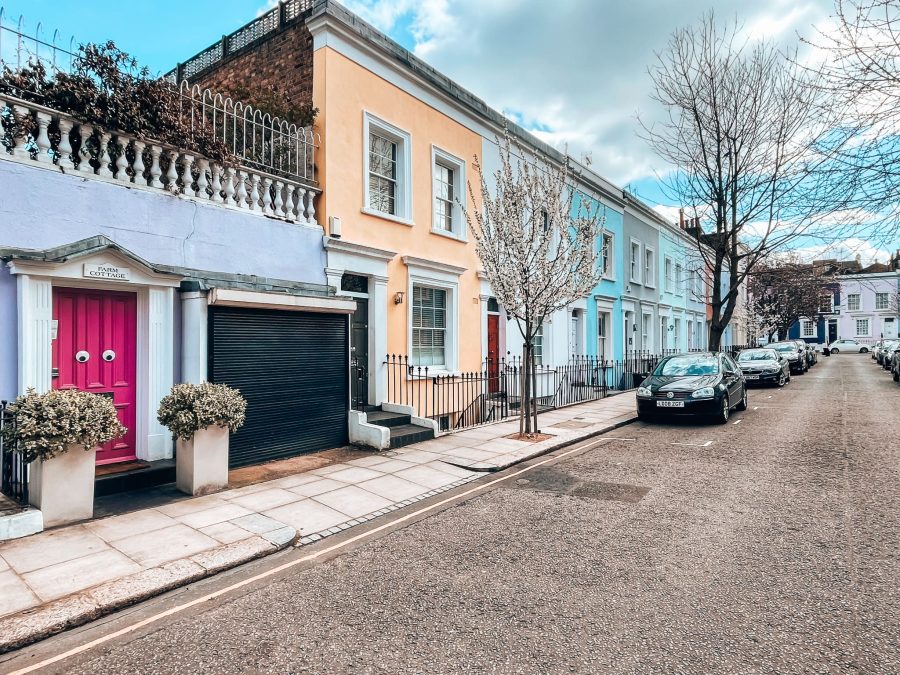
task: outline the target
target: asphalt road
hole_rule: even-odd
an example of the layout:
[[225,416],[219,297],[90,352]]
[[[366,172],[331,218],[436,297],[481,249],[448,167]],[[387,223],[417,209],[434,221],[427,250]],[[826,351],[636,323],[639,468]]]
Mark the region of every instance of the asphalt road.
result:
[[[630,425],[613,433],[617,438],[514,477],[460,503],[314,565],[300,566],[158,621],[54,665],[50,670],[80,673],[415,672],[837,672],[900,673],[900,388],[866,356],[843,355],[827,358],[783,389],[751,389],[749,411],[735,414],[728,425]],[[2,672],[96,638],[190,597],[189,593],[156,600],[78,632],[53,639],[0,664]],[[239,578],[239,573],[207,582],[206,591]]]

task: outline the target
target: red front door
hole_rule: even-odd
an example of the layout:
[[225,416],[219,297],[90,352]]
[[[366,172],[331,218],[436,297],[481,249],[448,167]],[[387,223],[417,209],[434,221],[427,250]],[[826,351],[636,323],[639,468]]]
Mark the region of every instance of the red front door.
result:
[[53,317],[57,322],[57,337],[53,342],[53,389],[74,388],[112,397],[120,420],[127,429],[126,435],[102,446],[97,453],[97,464],[105,464],[135,459],[136,385],[136,294],[125,292],[55,288],[53,296]]
[[495,314],[488,314],[487,319],[488,323],[487,340],[487,366],[489,382],[489,393],[496,393],[499,389],[499,315]]

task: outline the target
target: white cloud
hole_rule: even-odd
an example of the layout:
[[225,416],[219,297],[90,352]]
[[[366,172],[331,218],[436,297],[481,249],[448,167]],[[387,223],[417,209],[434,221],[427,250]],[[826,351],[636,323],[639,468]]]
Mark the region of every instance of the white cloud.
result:
[[664,47],[673,29],[693,22],[713,6],[722,19],[738,18],[746,35],[793,41],[797,30],[808,34],[811,23],[823,20],[831,7],[831,0],[759,0],[751,4],[741,0],[704,0],[693,3],[660,3],[653,0],[632,0],[628,2],[587,2],[583,0],[559,0],[551,4],[543,0],[347,0],[347,7],[389,34],[402,24],[413,38],[415,53],[499,110],[516,112],[542,139],[577,156],[591,151],[594,169],[619,185],[666,170],[637,134],[636,114],[651,121],[661,114],[650,99],[647,68]]

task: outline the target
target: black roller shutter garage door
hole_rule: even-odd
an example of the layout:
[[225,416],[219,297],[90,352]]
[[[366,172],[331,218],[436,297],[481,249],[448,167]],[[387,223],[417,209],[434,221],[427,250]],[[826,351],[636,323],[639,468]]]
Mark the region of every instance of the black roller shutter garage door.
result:
[[347,444],[348,380],[348,315],[220,307],[210,307],[209,380],[238,388],[247,401],[246,423],[230,439],[230,467],[237,467]]

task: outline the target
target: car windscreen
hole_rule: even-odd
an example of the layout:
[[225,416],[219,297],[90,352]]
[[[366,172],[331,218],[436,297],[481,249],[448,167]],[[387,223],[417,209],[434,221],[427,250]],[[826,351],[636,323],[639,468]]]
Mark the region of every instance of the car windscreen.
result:
[[767,350],[761,350],[743,351],[739,354],[738,359],[739,362],[763,361],[768,361],[777,360],[778,356],[773,350],[765,349]]
[[671,376],[693,376],[714,375],[719,373],[719,366],[718,359],[713,356],[693,355],[691,356],[681,356],[671,357],[660,363],[654,371],[654,375]]
[[797,345],[791,344],[776,344],[771,346],[773,347],[771,348],[779,352],[789,352],[798,351]]

